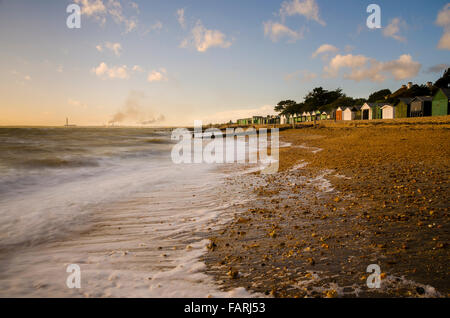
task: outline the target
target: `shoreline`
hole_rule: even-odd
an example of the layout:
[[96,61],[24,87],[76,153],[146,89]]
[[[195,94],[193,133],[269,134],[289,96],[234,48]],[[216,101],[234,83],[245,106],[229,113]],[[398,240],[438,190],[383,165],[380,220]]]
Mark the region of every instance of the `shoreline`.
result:
[[[292,129],[280,133],[281,142],[291,143],[291,147],[280,149],[280,172],[270,176],[257,175],[257,180],[249,183],[259,198],[241,208],[246,211],[239,214],[225,227],[212,233],[209,253],[202,258],[207,266],[206,273],[212,276],[224,290],[243,286],[250,291],[278,297],[450,297],[450,276],[446,264],[450,256],[448,248],[450,225],[448,216],[449,172],[449,116],[441,118],[387,121],[389,122],[320,123],[317,128]],[[366,267],[371,264],[379,264],[381,269],[382,289],[368,289]]]

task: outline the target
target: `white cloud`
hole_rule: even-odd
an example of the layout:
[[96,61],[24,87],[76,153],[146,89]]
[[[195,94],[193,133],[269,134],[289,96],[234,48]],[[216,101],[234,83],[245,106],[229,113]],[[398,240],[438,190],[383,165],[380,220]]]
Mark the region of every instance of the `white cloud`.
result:
[[[120,24],[125,26],[126,32],[130,32],[137,28],[138,20],[134,17],[129,18],[124,15],[121,3],[117,0],[73,0],[81,6],[81,13],[93,18],[102,25],[106,24],[107,16],[110,16],[115,23]],[[137,5],[134,6],[132,2],[131,5],[138,13],[139,11]]]
[[157,82],[168,81],[166,69],[162,68],[158,69],[160,70],[154,70],[149,73],[148,78],[147,77],[148,82]]
[[176,13],[177,15],[177,20],[180,25],[183,29],[186,28],[185,16],[184,15],[185,12],[184,8],[180,8],[182,9],[178,9]]
[[180,45],[180,47],[185,48],[191,45],[195,47],[198,52],[206,52],[209,48],[216,47],[227,48],[231,46],[232,42],[227,40],[225,34],[218,30],[214,30],[205,28],[199,19],[191,31],[191,35],[186,39],[184,39]]
[[127,66],[126,65],[109,67],[106,63],[102,62],[97,67],[92,69],[91,71],[99,77],[103,79],[128,79],[129,77],[129,71]]
[[338,51],[338,48],[332,45],[328,44],[322,44],[312,55],[313,59],[314,58],[321,54],[325,53],[332,52],[334,53]]
[[81,5],[81,12],[82,14],[86,14],[88,16],[92,16],[98,14],[102,14],[106,13],[106,8],[102,0],[75,0],[75,4],[76,3]]
[[103,52],[105,47],[107,49],[108,49],[113,52],[116,56],[120,56],[121,55],[122,47],[120,43],[105,42],[104,45],[99,44],[99,45],[96,46],[96,48],[99,52]]
[[383,35],[386,37],[390,37],[398,41],[402,42],[406,42],[406,38],[402,36],[399,34],[401,29],[402,28],[406,28],[407,26],[405,21],[400,18],[396,18],[392,19],[388,25],[383,30]]
[[281,5],[280,11],[280,15],[284,21],[286,16],[303,15],[309,20],[315,21],[323,26],[327,25],[320,17],[319,12],[319,8],[315,0],[302,0],[304,1],[296,0],[290,1],[284,1]]
[[26,75],[25,77],[24,75],[24,79],[27,81],[30,81],[31,80],[31,76],[30,75]]
[[303,30],[295,31],[291,29],[283,24],[276,22],[271,21],[263,22],[264,28],[264,34],[270,38],[273,42],[277,42],[282,38],[287,38],[289,43],[293,43],[302,38],[303,38]]
[[419,72],[421,68],[421,64],[412,59],[411,55],[406,54],[402,55],[396,60],[384,62],[381,62],[363,55],[354,55],[350,54],[346,55],[342,55],[338,54],[324,67],[325,77],[336,77],[341,69],[350,69],[350,72],[344,74],[344,78],[356,81],[369,80],[375,82],[384,82],[388,77],[392,77],[396,80],[402,80],[415,77]]
[[444,32],[438,44],[438,49],[443,49],[450,50],[450,3],[447,3],[438,14],[436,21],[436,24],[444,28]]

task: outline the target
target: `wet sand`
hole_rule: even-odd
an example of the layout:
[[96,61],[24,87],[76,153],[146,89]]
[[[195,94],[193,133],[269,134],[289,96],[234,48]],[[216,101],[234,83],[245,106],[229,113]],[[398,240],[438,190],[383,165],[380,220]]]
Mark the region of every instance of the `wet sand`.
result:
[[[234,207],[237,213],[233,221],[210,236],[209,252],[204,257],[208,273],[226,290],[238,287],[277,297],[450,297],[450,278],[447,264],[450,259],[449,246],[450,231],[449,212],[449,196],[450,116],[435,118],[340,123],[328,122],[315,128],[308,124],[300,125],[300,129],[283,131],[280,135],[281,141],[291,143],[290,148],[280,148],[280,172],[274,175],[265,176],[257,174],[243,175],[230,181],[231,185],[247,185],[247,190],[257,196],[253,201]],[[366,282],[369,273],[365,271],[369,264],[378,264],[381,269],[381,289],[368,289]]]

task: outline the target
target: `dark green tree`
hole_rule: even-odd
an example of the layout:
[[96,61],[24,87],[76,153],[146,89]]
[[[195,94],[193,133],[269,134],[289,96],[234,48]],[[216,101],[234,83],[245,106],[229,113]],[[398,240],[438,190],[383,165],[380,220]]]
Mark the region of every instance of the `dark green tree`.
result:
[[328,91],[322,88],[323,87],[315,88],[305,96],[304,101],[304,107],[305,111],[326,110],[328,105],[332,103],[341,97],[343,97],[342,89],[338,88],[338,89],[332,91]]
[[290,112],[297,103],[296,101],[292,100],[283,100],[285,101],[281,101],[275,106],[274,110],[282,115],[286,115],[290,114]]
[[444,73],[442,77],[435,82],[434,86],[435,86],[438,88],[449,88],[450,86],[450,68],[448,68]]
[[393,93],[388,89],[384,89],[380,90],[371,94],[368,99],[368,102],[372,103],[375,102],[385,100],[385,97],[390,95]]

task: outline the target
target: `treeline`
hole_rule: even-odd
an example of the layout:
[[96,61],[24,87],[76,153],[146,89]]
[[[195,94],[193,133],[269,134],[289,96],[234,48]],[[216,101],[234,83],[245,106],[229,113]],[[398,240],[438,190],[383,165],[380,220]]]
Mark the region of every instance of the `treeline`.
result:
[[363,98],[355,98],[348,96],[339,88],[335,90],[328,91],[320,87],[315,88],[304,97],[304,101],[299,103],[293,100],[284,100],[279,102],[275,107],[275,111],[283,115],[298,115],[304,112],[317,111],[330,111],[339,107],[361,106],[367,102],[372,103],[383,102],[393,104],[399,103],[400,98],[412,98],[418,96],[433,96],[439,88],[448,88],[450,83],[450,67],[444,73],[444,75],[431,86],[423,84],[419,85],[416,84],[409,88],[403,87],[393,93],[388,89],[382,89],[371,94],[367,99]]

